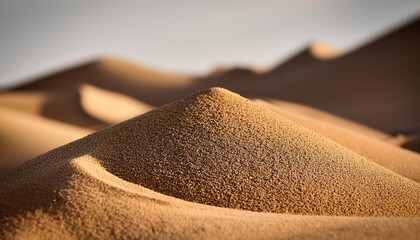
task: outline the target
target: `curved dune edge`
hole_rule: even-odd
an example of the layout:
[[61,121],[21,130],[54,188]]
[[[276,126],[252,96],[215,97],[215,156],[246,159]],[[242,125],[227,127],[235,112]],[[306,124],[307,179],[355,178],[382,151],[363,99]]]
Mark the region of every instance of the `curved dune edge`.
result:
[[[127,182],[111,174],[100,165],[99,161],[90,156],[86,155],[74,159],[62,162],[59,173],[62,177],[47,187],[35,185],[27,192],[16,191],[21,197],[12,196],[15,201],[15,206],[19,207],[18,215],[0,218],[0,232],[5,239],[14,238],[77,238],[112,238],[120,237],[133,238],[212,239],[216,238],[247,239],[264,238],[268,239],[289,238],[312,239],[375,238],[398,239],[415,239],[420,233],[420,218],[346,217],[306,216],[254,212],[214,207],[188,202],[154,192],[141,186]],[[33,175],[45,172],[41,169]],[[6,195],[0,195],[3,203]],[[19,185],[12,190],[19,190]],[[26,183],[19,182],[20,187]],[[35,200],[28,201],[29,197]],[[46,178],[53,176],[47,174]],[[3,185],[0,191],[4,191]]]
[[[255,99],[254,102],[270,109],[293,121],[301,124],[305,127],[310,129],[326,137],[371,160],[382,166],[395,172],[416,182],[420,182],[420,155],[393,145],[391,143],[376,139],[371,137],[367,134],[362,134],[353,130],[353,128],[345,128],[341,126],[346,126],[345,122],[336,121],[332,118],[333,121],[328,121],[329,118],[323,116],[317,117],[320,114],[311,114],[313,111],[300,111],[301,109],[293,104],[288,107],[289,103],[273,101],[268,102],[263,100]],[[366,131],[361,131],[365,133]]]
[[78,91],[74,91],[70,90],[66,91],[37,91],[25,90],[23,91],[19,91],[0,94],[0,106],[2,106],[25,113],[34,115],[35,117],[39,117],[54,121],[58,121],[68,125],[72,125],[79,128],[83,128],[91,130],[96,130],[104,127],[104,122],[101,121],[90,116],[82,107],[80,101],[81,96]]
[[153,107],[147,104],[119,93],[114,92],[96,87],[92,85],[88,84],[82,84],[80,89],[81,101],[81,105],[85,112],[95,118],[109,124],[115,124],[133,117],[144,113],[151,110]]

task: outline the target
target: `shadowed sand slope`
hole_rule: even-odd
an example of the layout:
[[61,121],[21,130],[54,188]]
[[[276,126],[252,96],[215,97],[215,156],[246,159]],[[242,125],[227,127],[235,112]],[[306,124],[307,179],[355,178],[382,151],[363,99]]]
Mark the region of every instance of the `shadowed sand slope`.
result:
[[420,155],[411,151],[406,150],[379,139],[372,138],[372,136],[382,136],[363,127],[358,126],[330,115],[302,106],[285,102],[275,101],[269,102],[257,99],[253,101],[276,112],[293,121],[301,124],[305,127],[310,129],[324,136],[373,161],[397,173],[415,181],[420,183]]
[[83,137],[91,133],[91,131],[43,118],[38,116],[25,113],[16,110],[0,107],[0,170],[13,166],[33,158],[48,151]]
[[[7,183],[14,180],[10,176],[20,175],[24,178],[33,179],[30,170],[45,168],[45,174],[53,174],[68,166],[68,162],[78,156],[89,155],[96,159],[108,171],[120,178],[164,194],[194,202],[223,207],[266,212],[308,214],[374,216],[420,216],[420,186],[416,183],[392,172],[362,157],[330,140],[284,118],[277,114],[224,89],[214,88],[196,94],[117,125],[55,150],[8,172],[4,173],[2,182],[11,188],[3,188],[7,196],[13,196],[13,189],[19,190],[19,184]],[[48,179],[38,179],[39,187],[48,186]],[[3,206],[12,204],[3,198]]]
[[418,153],[420,153],[420,134],[410,135],[405,135],[401,134],[401,135],[396,136],[389,139],[387,141],[392,144],[398,145],[402,147]]
[[102,128],[107,125],[102,121],[93,117],[85,111],[82,105],[81,95],[78,91],[74,92],[71,91],[67,92],[52,91],[13,91],[1,94],[0,95],[0,106],[16,110],[36,116],[39,116],[53,120],[63,122],[67,124],[74,125],[78,127],[94,129]]
[[420,153],[420,136],[415,136],[417,137],[412,138],[404,143],[402,146],[403,147],[419,153]]
[[372,138],[379,139],[387,139],[390,137],[389,135],[361,124],[349,120],[327,112],[300,104],[285,101],[270,99],[263,100],[259,99],[255,99],[256,102],[261,103],[270,108],[270,107],[274,106],[276,110],[280,110],[288,112],[309,118],[324,122],[333,124],[356,132],[363,134]]

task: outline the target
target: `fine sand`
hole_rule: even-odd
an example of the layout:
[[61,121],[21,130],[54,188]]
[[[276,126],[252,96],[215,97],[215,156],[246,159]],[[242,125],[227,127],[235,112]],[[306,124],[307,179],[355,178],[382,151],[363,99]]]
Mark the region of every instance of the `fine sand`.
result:
[[204,76],[171,73],[136,64],[117,57],[104,57],[38,78],[0,93],[0,239],[418,239],[420,235],[420,121],[419,102],[420,20],[416,20],[367,44],[347,53],[319,41],[313,42],[289,59],[268,70],[229,66],[218,69]]
[[[97,238],[102,239],[117,238],[142,239],[284,239],[416,239],[420,233],[420,218],[368,217],[345,217],[307,216],[253,212],[208,206],[184,201],[155,192],[138,185],[124,181],[111,174],[101,166],[97,160],[90,156],[84,156],[55,164],[49,163],[50,168],[36,171],[24,171],[18,176],[26,176],[24,181],[7,181],[10,195],[2,195],[2,207],[5,201],[14,202],[13,206],[19,206],[17,211],[7,211],[14,212],[14,216],[2,216],[1,233],[4,239],[44,239]],[[28,177],[36,175],[42,184],[34,184],[27,181]],[[0,189],[3,193],[5,187],[3,183]],[[23,187],[31,191],[21,191]],[[10,185],[18,185],[14,189]]]

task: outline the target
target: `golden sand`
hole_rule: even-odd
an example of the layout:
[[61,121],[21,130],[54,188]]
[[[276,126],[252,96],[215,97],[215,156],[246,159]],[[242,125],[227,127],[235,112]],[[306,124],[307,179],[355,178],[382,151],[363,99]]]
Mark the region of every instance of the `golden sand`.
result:
[[[418,129],[420,116],[417,110],[419,101],[418,43],[420,21],[416,21],[353,52],[342,54],[323,44],[309,46],[286,62],[268,71],[256,71],[245,68],[232,67],[201,77],[163,72],[115,58],[104,58],[41,78],[28,84],[0,94],[0,239],[418,239],[420,235],[420,162]],[[212,86],[223,86],[231,91]],[[249,100],[233,92],[255,100]]]

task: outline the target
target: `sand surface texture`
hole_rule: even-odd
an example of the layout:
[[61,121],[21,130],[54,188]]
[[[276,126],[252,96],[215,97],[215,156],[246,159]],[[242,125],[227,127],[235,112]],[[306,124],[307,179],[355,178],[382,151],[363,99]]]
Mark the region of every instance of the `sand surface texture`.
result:
[[268,70],[247,68],[223,67],[203,76],[164,72],[115,57],[105,57],[31,80],[26,84],[0,92],[0,239],[295,239],[420,239],[420,117],[419,48],[420,21],[416,20],[351,52],[343,52],[321,42],[314,42],[291,58]]

